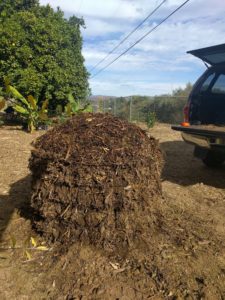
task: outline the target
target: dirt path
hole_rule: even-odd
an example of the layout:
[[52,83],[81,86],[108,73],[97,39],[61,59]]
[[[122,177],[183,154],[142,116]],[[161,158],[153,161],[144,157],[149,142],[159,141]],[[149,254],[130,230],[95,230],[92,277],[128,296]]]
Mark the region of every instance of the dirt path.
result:
[[[160,226],[166,236],[170,236],[171,245],[161,244],[158,248],[158,254],[155,258],[167,283],[168,292],[166,297],[162,292],[162,286],[158,285],[151,297],[153,299],[225,299],[225,178],[225,166],[219,170],[209,170],[198,160],[194,158],[192,154],[193,148],[182,141],[179,133],[171,131],[168,125],[160,124],[150,131],[154,137],[158,138],[165,156],[165,167],[162,175],[163,195],[163,209],[159,208],[160,213],[165,219]],[[0,128],[0,134],[0,220],[0,300],[16,299],[20,300],[27,299],[79,299],[77,298],[65,298],[61,296],[54,298],[52,292],[56,288],[58,277],[54,274],[49,275],[45,283],[46,267],[45,263],[50,253],[33,253],[32,250],[27,250],[30,246],[28,241],[34,234],[30,227],[30,221],[18,214],[18,208],[29,201],[29,186],[30,178],[27,166],[31,148],[30,143],[40,132],[32,136],[16,129]],[[100,296],[92,299],[117,299],[113,297]],[[27,256],[26,251],[30,252],[32,261],[27,263]],[[14,250],[8,249],[13,245],[18,249]],[[100,262],[104,265],[105,261],[102,257]],[[146,299],[142,296],[135,296],[139,299]],[[89,263],[94,258],[89,255]],[[57,272],[61,272],[63,277],[63,267]],[[158,278],[159,282],[161,275],[157,274]],[[167,281],[171,278],[171,282]]]

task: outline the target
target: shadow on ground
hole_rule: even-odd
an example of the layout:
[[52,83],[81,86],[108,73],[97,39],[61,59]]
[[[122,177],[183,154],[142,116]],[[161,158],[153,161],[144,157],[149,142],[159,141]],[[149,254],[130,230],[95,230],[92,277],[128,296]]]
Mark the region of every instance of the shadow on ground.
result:
[[2,242],[2,238],[3,234],[9,223],[12,217],[13,213],[17,210],[20,212],[21,216],[26,217],[30,214],[30,192],[31,194],[30,183],[31,177],[30,175],[14,183],[10,186],[10,190],[8,195],[0,195],[0,242]]
[[165,181],[165,180],[185,186],[193,185],[199,183],[203,183],[203,184],[218,188],[225,188],[225,163],[221,168],[215,169],[211,169],[205,166],[202,161],[194,157],[193,154],[194,147],[182,141],[170,141],[166,142],[162,142],[160,145],[165,157],[165,164],[162,175],[162,180]]

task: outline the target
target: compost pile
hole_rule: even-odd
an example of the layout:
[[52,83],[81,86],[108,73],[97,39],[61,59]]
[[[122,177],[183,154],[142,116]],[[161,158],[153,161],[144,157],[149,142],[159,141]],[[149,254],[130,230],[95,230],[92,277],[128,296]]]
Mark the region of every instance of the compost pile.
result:
[[32,174],[32,195],[31,204],[36,216],[35,227],[50,242],[60,242],[65,248],[75,242],[93,245],[112,253],[118,252],[122,255],[130,248],[145,242],[149,229],[154,222],[153,203],[161,194],[160,176],[162,164],[161,153],[157,142],[153,137],[148,137],[145,131],[134,125],[108,114],[82,114],[75,116],[65,123],[51,130],[42,136],[35,142],[30,161],[30,167]]

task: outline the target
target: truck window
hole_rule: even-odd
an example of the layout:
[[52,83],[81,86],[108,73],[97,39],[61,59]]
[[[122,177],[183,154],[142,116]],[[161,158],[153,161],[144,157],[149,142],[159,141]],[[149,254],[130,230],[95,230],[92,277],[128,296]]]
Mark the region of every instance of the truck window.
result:
[[211,91],[213,92],[211,93],[224,94],[225,94],[225,76],[224,74],[220,74],[214,84]]
[[215,73],[213,73],[209,75],[203,83],[201,87],[200,92],[204,92],[207,91],[210,85],[210,84],[214,78],[215,77]]

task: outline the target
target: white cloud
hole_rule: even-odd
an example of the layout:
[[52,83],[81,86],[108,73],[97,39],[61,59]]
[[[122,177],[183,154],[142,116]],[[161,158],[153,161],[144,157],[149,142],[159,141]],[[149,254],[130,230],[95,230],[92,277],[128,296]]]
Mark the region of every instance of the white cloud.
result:
[[121,32],[122,28],[128,28],[126,25],[126,23],[124,27],[119,23],[107,22],[107,21],[103,19],[90,18],[85,21],[85,23],[86,29],[82,29],[82,33],[85,38],[107,37],[108,35],[116,32],[117,33]]
[[[97,94],[124,95],[133,93],[140,94],[151,94],[169,91],[173,88],[183,85],[188,81],[195,81],[197,76],[201,74],[204,67],[201,61],[187,54],[186,51],[207,46],[224,43],[225,30],[224,25],[225,0],[196,0],[189,2],[178,12],[129,52],[97,77],[90,80],[93,93]],[[83,52],[88,70],[103,58],[128,33],[154,8],[162,1],[160,0],[151,1],[147,0],[94,0],[82,0],[78,1],[68,0],[41,0],[42,4],[50,3],[54,7],[60,6],[67,14],[77,14],[83,16],[87,26],[82,32],[84,39],[84,47]],[[113,54],[107,62],[109,62],[129,46],[183,2],[185,0],[168,0],[154,16],[150,21],[149,21]],[[98,67],[104,67],[105,63]]]
[[[140,13],[137,9],[135,5],[131,4],[128,2],[121,0],[109,0],[105,1],[101,0],[83,0],[83,4],[78,1],[68,0],[41,0],[40,2],[43,4],[50,4],[55,8],[59,6],[66,12],[70,12],[71,14],[75,14],[79,12],[79,14],[85,17],[92,17],[106,19],[112,18],[113,19],[117,18],[126,19],[126,18],[133,19],[140,17]],[[150,4],[151,7],[155,4]]]

